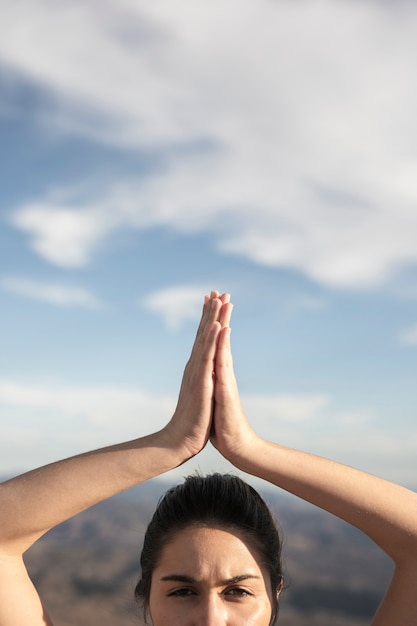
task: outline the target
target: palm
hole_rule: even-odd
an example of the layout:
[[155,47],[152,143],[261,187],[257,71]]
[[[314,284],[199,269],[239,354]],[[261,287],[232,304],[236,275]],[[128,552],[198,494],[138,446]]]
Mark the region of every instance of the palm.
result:
[[219,335],[215,364],[214,413],[214,425],[211,436],[211,441],[221,454],[230,460],[241,454],[249,447],[256,436],[247,421],[241,406],[238,389],[233,368],[233,361],[230,346],[230,332],[229,328],[223,328]]

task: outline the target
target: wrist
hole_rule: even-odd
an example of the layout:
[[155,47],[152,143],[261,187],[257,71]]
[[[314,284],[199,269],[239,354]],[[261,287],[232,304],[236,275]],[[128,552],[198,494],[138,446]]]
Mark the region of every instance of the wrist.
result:
[[195,440],[181,432],[178,432],[178,428],[173,428],[169,422],[162,430],[155,434],[158,441],[158,445],[163,449],[163,454],[167,456],[167,460],[172,467],[176,467],[184,463],[199,453],[204,446],[204,443],[197,445]]
[[264,464],[264,460],[267,454],[267,442],[259,437],[254,432],[253,436],[244,441],[240,445],[236,445],[230,451],[227,456],[228,460],[237,468],[246,473],[254,475],[259,475]]
[[130,480],[135,484],[163,474],[179,466],[187,460],[186,453],[180,445],[176,445],[164,428],[161,430],[122,445],[119,447],[125,451],[120,463],[121,463],[123,475],[126,475],[126,480]]

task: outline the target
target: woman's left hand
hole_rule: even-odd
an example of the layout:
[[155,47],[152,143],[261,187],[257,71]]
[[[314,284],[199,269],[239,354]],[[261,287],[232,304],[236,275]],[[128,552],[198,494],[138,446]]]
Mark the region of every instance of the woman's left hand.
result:
[[185,368],[176,409],[172,418],[165,428],[164,433],[168,440],[171,447],[177,447],[181,452],[184,461],[200,452],[205,446],[209,437],[212,419],[214,386],[213,375],[218,336],[227,316],[227,312],[230,307],[228,294],[221,295],[216,291],[212,291],[210,296],[206,296],[202,316],[192,351]]

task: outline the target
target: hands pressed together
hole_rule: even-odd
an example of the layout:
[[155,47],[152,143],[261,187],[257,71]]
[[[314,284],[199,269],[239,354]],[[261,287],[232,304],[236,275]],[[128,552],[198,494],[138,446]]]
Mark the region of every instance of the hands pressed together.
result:
[[265,480],[335,515],[363,531],[394,560],[396,569],[388,592],[372,622],[372,626],[415,626],[417,619],[416,585],[417,581],[417,495],[397,485],[335,462],[261,439],[251,428],[242,409],[233,367],[229,326],[232,308],[229,295],[213,291],[205,299],[202,315],[190,357],[185,368],[177,405],[173,417],[162,430],[133,440],[84,453],[47,465],[0,484],[0,625],[51,624],[24,566],[22,554],[46,531],[74,515],[122,491],[172,469],[200,452],[209,440],[225,458],[239,469]]
[[177,405],[174,415],[165,430],[173,443],[184,450],[184,460],[198,454],[210,440],[223,456],[233,463],[251,449],[257,437],[247,421],[241,406],[238,389],[234,373],[230,341],[230,320],[233,306],[227,293],[221,295],[216,291],[212,291],[210,295],[205,297],[202,315],[190,357],[185,368]]

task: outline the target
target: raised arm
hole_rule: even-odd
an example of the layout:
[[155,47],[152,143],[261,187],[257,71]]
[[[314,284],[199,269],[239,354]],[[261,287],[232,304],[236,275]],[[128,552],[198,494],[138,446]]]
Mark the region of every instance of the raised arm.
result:
[[214,423],[211,441],[223,455],[239,469],[268,481],[330,512],[363,531],[394,560],[396,567],[392,582],[372,622],[372,626],[416,626],[417,619],[417,494],[392,483],[344,465],[313,455],[292,449],[261,439],[250,426],[242,409],[234,373],[230,344],[230,331],[226,328],[220,332],[215,368],[216,373]]
[[202,316],[190,358],[185,369],[177,406],[173,416],[165,428],[146,437],[94,451],[51,464],[0,484],[0,626],[50,626],[51,622],[47,615],[23,565],[22,554],[49,529],[87,508],[115,494],[178,466],[196,454],[205,446],[210,433],[213,403],[213,374],[216,345],[221,325],[222,307],[229,297],[213,292],[205,301]]

